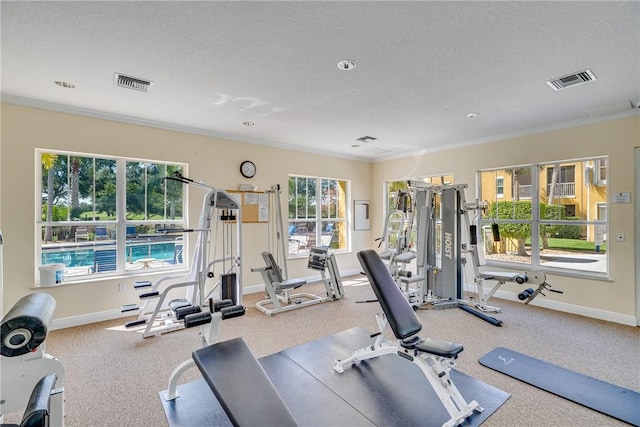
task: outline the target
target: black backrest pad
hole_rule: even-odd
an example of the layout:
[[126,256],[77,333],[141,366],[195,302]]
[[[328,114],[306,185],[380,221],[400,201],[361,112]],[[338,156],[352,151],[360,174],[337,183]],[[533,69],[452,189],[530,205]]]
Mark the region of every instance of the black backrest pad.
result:
[[273,282],[279,282],[277,283],[283,282],[283,278],[281,273],[280,268],[277,264],[273,256],[270,252],[265,251],[261,253],[266,265],[269,269],[268,272],[269,276]]
[[241,337],[218,343],[193,351],[193,359],[233,425],[246,427],[255,426],[276,426],[280,427],[297,426],[296,421],[261,366]]
[[411,336],[419,332],[422,327],[421,323],[413,309],[403,295],[401,291],[378,254],[373,250],[365,250],[358,252],[357,256],[383,310],[396,338],[403,339]]

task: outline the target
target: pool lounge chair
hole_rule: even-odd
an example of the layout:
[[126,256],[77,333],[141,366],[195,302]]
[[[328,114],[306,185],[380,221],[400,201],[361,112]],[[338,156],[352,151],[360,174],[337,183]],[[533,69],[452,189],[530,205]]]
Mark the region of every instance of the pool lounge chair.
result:
[[117,266],[116,263],[116,249],[97,249],[94,253],[94,265],[91,269],[91,273],[99,273],[106,272],[115,271]]

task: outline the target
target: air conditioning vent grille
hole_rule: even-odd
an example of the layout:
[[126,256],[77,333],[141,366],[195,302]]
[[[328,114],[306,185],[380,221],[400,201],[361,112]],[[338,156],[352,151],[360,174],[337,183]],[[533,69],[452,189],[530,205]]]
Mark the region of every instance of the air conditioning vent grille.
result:
[[117,86],[144,92],[148,92],[153,82],[147,80],[117,73],[116,72],[114,80]]
[[561,77],[547,81],[546,84],[556,91],[564,89],[573,86],[596,80],[595,76],[589,69]]
[[368,136],[365,136],[358,138],[355,140],[366,143],[377,140],[377,138],[376,137]]

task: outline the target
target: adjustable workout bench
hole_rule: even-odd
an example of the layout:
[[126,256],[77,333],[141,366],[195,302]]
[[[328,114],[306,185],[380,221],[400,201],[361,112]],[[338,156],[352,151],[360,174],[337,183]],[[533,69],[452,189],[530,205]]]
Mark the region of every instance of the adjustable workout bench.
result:
[[242,338],[236,338],[230,340],[214,344],[193,352],[193,359],[231,422],[235,426],[271,426],[286,427],[298,425],[290,411],[275,388],[273,384]]
[[[282,312],[300,308],[309,305],[340,299],[344,294],[339,271],[333,254],[329,254],[327,249],[316,247],[312,247],[310,251],[308,265],[309,269],[320,271],[321,277],[316,280],[309,281],[302,279],[291,279],[285,280],[282,275],[281,270],[270,252],[261,252],[266,266],[252,269],[253,272],[258,272],[262,275],[269,298],[258,302],[255,308],[270,316]],[[291,294],[291,291],[304,285],[324,283],[326,294],[322,296],[309,293],[303,293]]]
[[[451,367],[455,366],[455,360],[463,348],[462,344],[428,338],[422,339],[416,335],[422,328],[421,322],[395,282],[378,254],[372,250],[364,250],[356,254],[384,312],[376,316],[379,332],[371,336],[376,338],[374,344],[355,351],[348,359],[335,361],[334,370],[342,374],[345,367],[356,362],[388,354],[396,354],[416,364],[421,370],[451,417],[443,426],[449,427],[461,424],[476,411],[480,412],[484,411],[475,400],[467,403],[457,389],[449,375]],[[384,340],[384,331],[388,323],[395,336],[396,340]]]

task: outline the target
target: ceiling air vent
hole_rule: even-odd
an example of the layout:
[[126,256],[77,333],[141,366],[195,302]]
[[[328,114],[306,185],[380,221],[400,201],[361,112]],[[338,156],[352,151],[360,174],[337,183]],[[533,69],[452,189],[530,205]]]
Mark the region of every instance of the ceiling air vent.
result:
[[148,92],[149,89],[152,83],[151,81],[146,80],[121,74],[115,73],[114,79],[117,86],[144,92]]
[[565,76],[547,81],[546,84],[556,91],[564,89],[573,86],[596,80],[595,75],[588,69],[583,71]]
[[361,142],[368,143],[372,141],[378,140],[377,139],[377,138],[369,136],[365,136],[361,137],[356,139],[356,140]]

